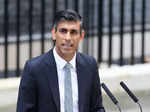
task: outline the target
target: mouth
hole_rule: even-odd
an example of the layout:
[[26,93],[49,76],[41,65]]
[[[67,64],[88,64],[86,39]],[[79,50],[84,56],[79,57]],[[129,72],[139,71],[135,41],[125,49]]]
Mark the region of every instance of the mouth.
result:
[[67,43],[63,43],[62,45],[64,49],[71,49],[73,46],[73,44]]

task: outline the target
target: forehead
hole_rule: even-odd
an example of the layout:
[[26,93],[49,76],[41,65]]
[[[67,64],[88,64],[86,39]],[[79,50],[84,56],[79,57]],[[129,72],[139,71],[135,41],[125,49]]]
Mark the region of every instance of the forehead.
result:
[[80,21],[60,21],[57,25],[58,30],[59,29],[63,28],[68,29],[73,29],[80,30]]

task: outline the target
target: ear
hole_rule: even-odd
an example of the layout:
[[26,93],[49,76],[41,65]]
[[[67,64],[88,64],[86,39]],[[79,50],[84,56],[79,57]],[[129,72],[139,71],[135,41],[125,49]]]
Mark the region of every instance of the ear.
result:
[[52,39],[55,40],[56,40],[56,36],[54,35],[56,35],[56,31],[54,27],[53,27],[51,31]]
[[83,40],[85,35],[85,31],[83,29],[80,36],[80,40]]

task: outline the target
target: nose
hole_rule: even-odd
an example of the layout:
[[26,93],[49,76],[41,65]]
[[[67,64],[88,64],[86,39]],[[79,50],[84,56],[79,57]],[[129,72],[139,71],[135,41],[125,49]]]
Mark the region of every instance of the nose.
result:
[[65,37],[66,40],[70,40],[71,38],[70,32],[67,32],[66,36]]

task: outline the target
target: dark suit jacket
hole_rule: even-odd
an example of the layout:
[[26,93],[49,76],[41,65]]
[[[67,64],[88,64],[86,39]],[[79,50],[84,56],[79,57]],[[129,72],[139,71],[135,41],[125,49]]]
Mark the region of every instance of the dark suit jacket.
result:
[[[59,90],[57,72],[56,65],[52,50],[49,51],[49,52],[38,57],[32,59],[28,61],[27,62],[24,69],[21,80],[19,90],[17,106],[17,112],[60,112],[60,103]],[[94,58],[82,54],[81,53],[77,53],[76,65],[77,69],[78,88],[79,96],[79,112],[104,112],[103,106],[102,103],[102,98],[101,94],[99,77],[98,72],[96,61],[95,62]]]

